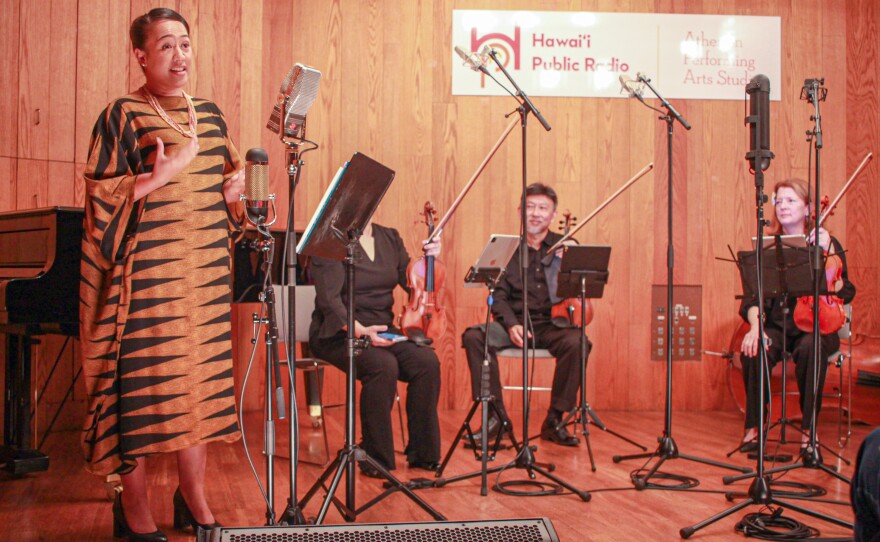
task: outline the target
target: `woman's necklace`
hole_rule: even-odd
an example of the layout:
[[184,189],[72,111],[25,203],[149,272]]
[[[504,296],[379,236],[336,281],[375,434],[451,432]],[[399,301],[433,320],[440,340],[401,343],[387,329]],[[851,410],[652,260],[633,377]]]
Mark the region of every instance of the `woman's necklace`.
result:
[[187,105],[189,125],[189,130],[186,130],[170,117],[161,106],[156,98],[148,89],[145,84],[141,89],[149,104],[166,123],[185,137],[192,138],[196,132],[197,119],[191,97],[184,92],[183,95],[186,101]]

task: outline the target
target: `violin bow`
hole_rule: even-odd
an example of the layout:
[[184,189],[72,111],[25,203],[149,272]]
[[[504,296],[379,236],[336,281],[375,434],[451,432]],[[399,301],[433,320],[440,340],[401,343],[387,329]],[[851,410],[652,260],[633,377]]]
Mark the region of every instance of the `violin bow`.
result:
[[441,234],[443,229],[477,179],[501,145],[519,121],[519,117],[514,117],[501,136],[489,152],[458,196],[441,219],[436,223],[434,232],[430,234],[425,243],[430,243]]
[[873,158],[873,154],[869,152],[844,186],[839,193],[820,217],[817,223],[816,228],[818,229],[834,208],[849,189],[851,184],[855,181],[856,178]]
[[547,251],[548,255],[552,254],[558,249],[562,247],[566,241],[572,237],[588,222],[623,192],[638,180],[653,169],[654,163],[652,162],[648,164],[633,177],[629,180],[605,201],[601,204],[591,213],[575,226],[551,247]]

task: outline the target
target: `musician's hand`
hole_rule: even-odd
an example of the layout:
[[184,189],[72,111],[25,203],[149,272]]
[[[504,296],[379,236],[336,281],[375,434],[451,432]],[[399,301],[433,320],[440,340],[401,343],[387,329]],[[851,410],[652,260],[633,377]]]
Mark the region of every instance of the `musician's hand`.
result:
[[[757,326],[753,326],[747,334],[743,338],[741,348],[742,353],[750,357],[755,357],[758,353],[759,343],[760,345],[758,330]],[[768,350],[770,345],[770,339],[765,335],[765,350]]]
[[[524,327],[521,325],[515,325],[510,327],[508,331],[511,340],[517,347],[522,348],[524,344],[523,337]],[[531,338],[532,334],[528,332],[528,337]]]
[[431,243],[426,243],[424,240],[422,249],[426,256],[439,256],[441,249],[441,242],[439,238],[440,237],[436,237]]
[[[829,251],[831,244],[831,237],[829,232],[823,228],[819,227],[819,244],[825,251]],[[807,242],[810,244],[814,244],[815,234],[815,230],[812,230],[807,237]]]
[[370,337],[371,345],[381,347],[391,346],[393,343],[392,341],[379,336],[378,334],[382,332],[387,331],[388,327],[384,325],[363,326],[359,322],[355,322],[355,333],[356,337],[361,337],[365,336]]
[[230,205],[240,201],[240,195],[245,192],[244,169],[241,169],[223,183],[223,193],[225,202]]

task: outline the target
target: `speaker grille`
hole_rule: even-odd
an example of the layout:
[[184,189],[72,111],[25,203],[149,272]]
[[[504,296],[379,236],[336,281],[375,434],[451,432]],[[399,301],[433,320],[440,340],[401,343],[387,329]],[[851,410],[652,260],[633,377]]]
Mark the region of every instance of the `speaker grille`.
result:
[[487,542],[558,542],[558,538],[548,518],[530,519],[460,522],[348,525],[299,526],[287,527],[231,528],[214,529],[209,538],[211,542]]

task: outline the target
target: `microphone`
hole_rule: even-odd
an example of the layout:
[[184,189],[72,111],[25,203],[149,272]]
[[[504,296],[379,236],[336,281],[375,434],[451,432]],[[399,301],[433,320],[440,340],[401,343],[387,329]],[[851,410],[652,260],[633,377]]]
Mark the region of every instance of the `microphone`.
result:
[[634,82],[636,81],[626,75],[622,74],[618,77],[621,85],[621,93],[626,93],[630,97],[641,97],[641,91],[633,87]]
[[746,159],[750,161],[750,167],[752,171],[763,171],[769,168],[771,159],[775,157],[770,150],[770,124],[769,101],[770,85],[769,78],[761,73],[753,77],[746,86],[746,92],[749,96],[749,115],[744,122],[749,125],[750,150],[746,155]]
[[269,186],[268,155],[265,149],[259,148],[251,148],[246,154],[245,177],[245,192],[244,197],[248,218],[257,225],[265,222],[268,216],[269,194],[268,195]]
[[487,54],[488,52],[488,46],[485,45],[480,55],[474,52],[468,52],[456,45],[453,50],[461,57],[465,65],[476,71],[481,71],[485,73],[488,73],[485,67],[486,62],[482,55]]
[[314,68],[297,63],[293,66],[281,85],[277,100],[266,126],[271,131],[278,134],[282,139],[286,137],[304,139],[306,113],[316,99],[321,76],[321,72]]

